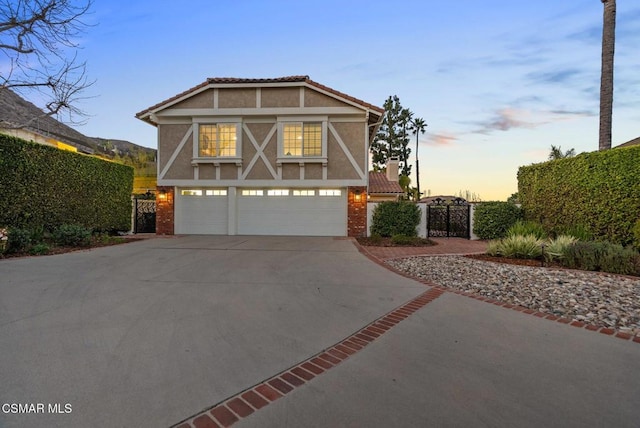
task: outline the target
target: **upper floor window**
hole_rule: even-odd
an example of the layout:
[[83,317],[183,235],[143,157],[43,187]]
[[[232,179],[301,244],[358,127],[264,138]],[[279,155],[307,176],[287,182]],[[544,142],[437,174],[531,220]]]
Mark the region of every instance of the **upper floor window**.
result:
[[232,123],[223,123],[219,124],[199,124],[199,157],[233,157],[237,156],[237,125]]
[[311,123],[293,122],[283,124],[283,130],[282,147],[284,156],[301,157],[322,156],[322,123]]

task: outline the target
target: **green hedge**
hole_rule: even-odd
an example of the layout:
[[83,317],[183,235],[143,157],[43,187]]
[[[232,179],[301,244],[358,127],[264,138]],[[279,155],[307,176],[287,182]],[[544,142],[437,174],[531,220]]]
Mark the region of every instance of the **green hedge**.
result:
[[578,224],[591,232],[594,238],[607,240],[613,243],[627,245],[633,242],[633,228],[640,215],[640,145],[604,151],[585,153],[579,156],[520,167],[518,174],[518,185],[520,198],[525,218],[541,223],[547,231],[558,234]]
[[0,134],[0,226],[33,229],[42,227],[51,231],[63,224],[77,224],[97,231],[124,231],[130,229],[133,168],[124,165],[39,144]]
[[409,237],[413,237],[417,236],[417,226],[420,224],[421,214],[420,208],[414,203],[406,201],[385,201],[379,203],[374,209],[371,230],[372,235],[378,235],[384,237],[391,237],[397,235],[403,235]]
[[481,239],[496,239],[505,237],[509,229],[520,220],[522,216],[520,208],[516,205],[510,202],[492,201],[479,203],[475,207],[473,216],[473,232]]

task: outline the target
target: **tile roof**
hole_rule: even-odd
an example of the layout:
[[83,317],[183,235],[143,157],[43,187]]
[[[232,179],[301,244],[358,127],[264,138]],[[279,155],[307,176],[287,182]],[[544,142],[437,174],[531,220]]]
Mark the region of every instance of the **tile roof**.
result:
[[615,147],[628,147],[636,145],[640,145],[640,137],[638,137],[636,138],[624,143],[617,146]]
[[400,194],[404,193],[402,188],[398,182],[388,180],[385,172],[369,172],[369,183],[368,194]]
[[193,92],[211,85],[229,84],[231,85],[265,83],[263,84],[278,83],[305,83],[360,105],[377,113],[384,114],[384,109],[373,105],[351,96],[318,83],[312,80],[306,75],[296,75],[274,78],[245,78],[223,77],[208,78],[207,80],[195,86],[172,97],[154,105],[136,114],[136,117],[141,119],[141,117],[154,110],[188,95]]

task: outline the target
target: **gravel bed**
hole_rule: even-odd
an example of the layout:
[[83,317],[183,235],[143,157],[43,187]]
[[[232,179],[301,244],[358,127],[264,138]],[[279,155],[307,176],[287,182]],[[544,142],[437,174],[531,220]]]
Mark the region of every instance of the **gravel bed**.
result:
[[389,260],[385,262],[391,266],[412,276],[430,281],[441,286],[488,297],[500,301],[518,305],[541,312],[598,326],[612,328],[631,334],[640,334],[640,279],[582,271],[520,266],[476,260],[460,256],[423,256]]

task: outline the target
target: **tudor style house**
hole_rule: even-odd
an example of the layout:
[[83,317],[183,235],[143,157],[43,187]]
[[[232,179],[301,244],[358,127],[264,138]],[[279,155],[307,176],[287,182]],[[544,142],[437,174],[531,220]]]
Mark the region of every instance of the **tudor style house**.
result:
[[292,76],[272,79],[210,78],[201,84],[138,113],[137,118],[158,128],[158,145],[157,234],[284,235],[323,236],[365,236],[367,227],[368,150],[385,110],[310,80],[308,76]]

